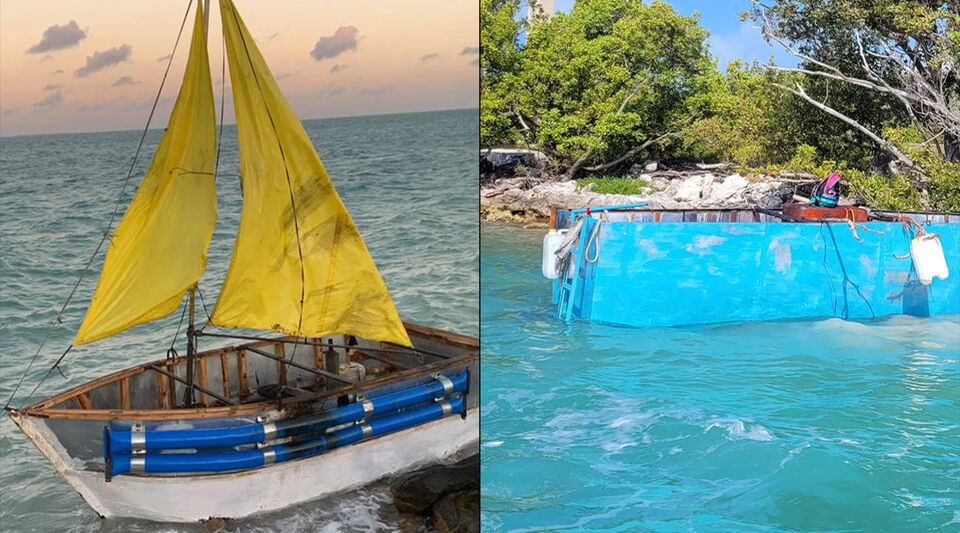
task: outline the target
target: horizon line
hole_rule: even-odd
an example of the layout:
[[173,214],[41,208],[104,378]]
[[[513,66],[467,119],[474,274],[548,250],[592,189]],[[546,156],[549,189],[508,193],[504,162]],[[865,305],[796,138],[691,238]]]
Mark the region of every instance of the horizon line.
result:
[[[347,118],[356,118],[385,116],[441,112],[458,111],[479,110],[479,106],[474,107],[452,108],[406,111],[396,111],[384,113],[364,114],[354,114],[336,115],[305,118],[298,117],[301,122],[309,120],[329,120]],[[113,129],[78,131],[68,131],[12,134],[8,135],[0,133],[0,139],[9,139],[23,137],[30,137],[60,135],[76,135],[110,133],[134,132],[143,130],[139,128],[129,128],[127,129]],[[151,127],[146,131],[151,131],[161,129],[166,129],[166,125],[162,127]],[[236,121],[228,123],[223,123],[224,126],[236,126]]]

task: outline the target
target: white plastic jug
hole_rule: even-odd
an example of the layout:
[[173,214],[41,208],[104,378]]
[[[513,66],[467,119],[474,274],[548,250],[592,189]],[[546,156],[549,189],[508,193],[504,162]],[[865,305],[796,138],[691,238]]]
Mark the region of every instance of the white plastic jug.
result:
[[925,285],[931,284],[933,278],[947,279],[949,272],[940,241],[935,234],[925,234],[911,240],[910,251],[916,273],[920,282]]
[[563,229],[561,230],[552,230],[546,234],[543,240],[542,265],[542,272],[543,276],[549,279],[554,279],[558,278],[560,273],[558,269],[555,253],[562,243],[568,230]]

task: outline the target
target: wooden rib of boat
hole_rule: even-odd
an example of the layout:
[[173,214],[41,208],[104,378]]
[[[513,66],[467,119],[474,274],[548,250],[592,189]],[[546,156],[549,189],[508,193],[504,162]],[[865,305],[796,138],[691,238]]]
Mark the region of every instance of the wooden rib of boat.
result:
[[[186,388],[186,357],[157,360],[107,375],[11,413],[15,422],[62,475],[99,515],[106,517],[133,517],[159,521],[189,522],[214,517],[240,517],[273,510],[354,488],[424,463],[448,458],[477,444],[479,436],[478,399],[478,383],[479,345],[477,339],[412,324],[405,324],[416,349],[357,339],[357,345],[347,349],[343,338],[332,336],[339,357],[345,362],[363,365],[369,371],[362,382],[341,383],[309,371],[325,369],[320,344],[294,344],[304,340],[284,337],[213,349],[196,354],[196,366],[201,405],[190,408],[176,407]],[[218,473],[170,474],[126,474],[106,481],[102,445],[103,428],[142,424],[146,430],[231,427],[238,424],[290,420],[335,408],[342,398],[372,397],[433,380],[437,374],[452,376],[468,370],[469,374],[464,412],[324,453],[253,469]],[[296,355],[282,362],[257,353],[291,354],[296,347]],[[287,383],[281,391],[270,384]]]
[[[236,518],[273,510],[356,487],[427,462],[442,460],[479,445],[479,342],[476,338],[402,322],[372,259],[294,112],[285,100],[231,0],[219,0],[234,97],[244,194],[243,212],[230,266],[207,326],[194,326],[194,296],[216,220],[216,121],[206,46],[207,7],[198,2],[184,80],[167,128],[137,192],[111,238],[98,285],[71,347],[115,335],[129,328],[174,313],[187,295],[187,354],[144,363],[105,376],[21,408],[6,407],[12,420],[97,513],[104,517],[133,517],[159,521],[188,522],[214,517]],[[215,342],[248,341],[197,352],[198,339]],[[254,336],[230,328],[270,332]]]

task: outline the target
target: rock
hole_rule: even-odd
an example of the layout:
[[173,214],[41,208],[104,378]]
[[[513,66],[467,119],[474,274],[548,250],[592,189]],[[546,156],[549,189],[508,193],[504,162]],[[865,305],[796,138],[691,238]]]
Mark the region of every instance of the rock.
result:
[[529,169],[536,169],[544,165],[548,162],[547,156],[540,151],[515,148],[480,149],[480,166],[482,174],[510,175],[516,173],[519,167],[525,167]]
[[643,168],[646,172],[650,173],[651,172],[655,172],[658,168],[658,162],[656,161],[649,161],[644,164]]
[[202,522],[204,531],[210,533],[214,533],[226,530],[227,524],[227,520],[223,518],[210,518]]
[[733,174],[723,179],[722,183],[712,188],[704,203],[713,206],[739,206],[745,203],[742,196],[749,183],[748,181],[738,174]]
[[631,165],[628,172],[631,174],[640,174],[644,172],[644,166],[639,164],[634,163],[636,164]]
[[443,497],[433,508],[433,526],[442,533],[472,533],[480,531],[480,496],[479,489],[453,492]]
[[419,514],[429,513],[434,504],[445,495],[454,492],[473,490],[479,491],[479,480],[480,472],[479,453],[451,465],[438,464],[402,476],[390,484],[395,507],[401,512]]
[[672,182],[667,191],[673,188],[672,199],[676,202],[683,204],[694,204],[699,203],[703,192],[703,181],[697,177],[693,177],[685,180],[677,180],[676,187]]

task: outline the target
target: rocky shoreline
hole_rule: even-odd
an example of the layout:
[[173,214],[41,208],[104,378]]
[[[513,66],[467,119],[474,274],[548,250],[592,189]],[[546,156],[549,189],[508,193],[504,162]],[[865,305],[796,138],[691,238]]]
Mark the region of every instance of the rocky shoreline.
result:
[[738,174],[716,175],[710,172],[700,174],[663,177],[641,174],[635,178],[644,185],[640,194],[630,195],[595,193],[592,185],[581,187],[574,181],[560,181],[529,177],[495,178],[482,182],[480,192],[481,216],[483,220],[519,224],[535,227],[545,225],[553,207],[589,207],[644,202],[652,209],[752,208],[779,208],[796,193],[795,182],[765,177],[747,178]]
[[401,476],[391,481],[390,486],[395,508],[407,517],[405,531],[418,532],[437,531],[443,533],[479,533],[480,497],[480,467],[479,454],[475,454],[452,464],[437,464]]

